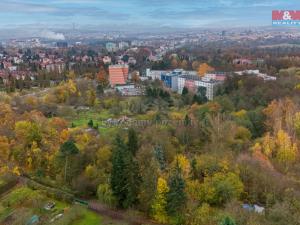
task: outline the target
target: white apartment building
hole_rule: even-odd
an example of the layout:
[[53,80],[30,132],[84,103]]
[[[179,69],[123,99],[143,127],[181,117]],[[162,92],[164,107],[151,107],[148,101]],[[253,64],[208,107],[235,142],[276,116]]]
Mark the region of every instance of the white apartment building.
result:
[[178,93],[181,94],[184,87],[187,87],[188,89],[196,92],[199,86],[200,87],[205,87],[206,89],[206,96],[209,100],[213,100],[214,96],[214,92],[217,85],[221,83],[220,82],[209,80],[210,81],[205,81],[198,76],[190,75],[182,75],[178,77]]

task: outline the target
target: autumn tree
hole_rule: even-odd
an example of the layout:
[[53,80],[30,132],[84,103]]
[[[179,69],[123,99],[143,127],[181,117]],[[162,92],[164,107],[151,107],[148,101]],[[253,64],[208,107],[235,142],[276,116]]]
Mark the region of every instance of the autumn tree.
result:
[[199,76],[203,77],[206,73],[214,71],[214,68],[209,66],[207,63],[204,63],[200,64],[198,71]]
[[94,106],[96,101],[96,91],[94,89],[90,88],[88,88],[90,89],[86,91],[87,103],[88,106]]
[[152,205],[152,214],[154,219],[161,223],[166,223],[168,222],[167,205],[167,195],[169,191],[169,188],[165,179],[161,177],[159,178],[158,178],[156,194]]
[[0,104],[0,134],[5,136],[12,135],[12,131],[14,130],[15,120],[15,114],[9,104],[1,103]]
[[287,131],[290,135],[294,133],[294,128],[293,124],[294,116],[296,112],[296,106],[294,102],[290,99],[288,98],[284,98],[286,99],[277,100],[273,100],[263,111],[267,118],[266,124],[269,129],[275,134],[277,134],[279,130],[283,130]]
[[297,148],[297,144],[292,142],[291,138],[289,137],[287,133],[282,130],[279,130],[277,134],[276,142],[277,148],[277,153],[276,158],[277,158],[279,162],[283,163],[287,166],[290,162],[291,163],[295,162],[297,155],[298,150]]
[[76,77],[75,71],[73,70],[72,70],[68,71],[68,73],[66,75],[67,78],[70,79],[75,79]]
[[174,160],[171,165],[171,168],[175,170],[178,166],[181,172],[184,178],[188,178],[190,174],[191,169],[191,165],[188,159],[183,154],[179,154],[177,155],[176,155]]
[[131,79],[135,84],[139,82],[140,80],[139,72],[138,71],[134,71],[131,76]]
[[102,66],[101,66],[98,73],[97,74],[97,80],[102,87],[106,87],[108,84],[107,73],[104,67]]
[[2,162],[6,163],[9,158],[10,152],[10,144],[8,138],[5,136],[0,136],[0,157]]
[[280,129],[275,137],[273,136],[269,133],[266,134],[261,143],[262,144],[258,143],[254,146],[254,148],[259,149],[261,149],[264,154],[270,158],[276,159],[281,163],[287,168],[291,163],[294,163],[297,157],[298,151],[297,145],[291,138],[288,134],[288,133]]
[[215,173],[212,177],[205,177],[204,182],[200,191],[200,194],[202,201],[208,203],[212,205],[221,206],[225,204],[227,202],[235,198],[239,198],[241,194],[243,191],[243,184],[239,178],[235,173],[229,172],[230,173],[217,172],[219,173]]

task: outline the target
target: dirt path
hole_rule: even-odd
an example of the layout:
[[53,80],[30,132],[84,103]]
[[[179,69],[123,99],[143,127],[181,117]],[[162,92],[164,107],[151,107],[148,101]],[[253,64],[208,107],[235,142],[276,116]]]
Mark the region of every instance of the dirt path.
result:
[[127,215],[129,214],[125,212],[127,211],[119,210],[115,210],[108,207],[95,200],[92,200],[88,202],[88,208],[93,211],[101,215],[112,218],[112,219],[122,221],[127,223],[131,225],[158,225],[160,224],[156,223],[155,222],[143,217],[135,215],[133,216]]

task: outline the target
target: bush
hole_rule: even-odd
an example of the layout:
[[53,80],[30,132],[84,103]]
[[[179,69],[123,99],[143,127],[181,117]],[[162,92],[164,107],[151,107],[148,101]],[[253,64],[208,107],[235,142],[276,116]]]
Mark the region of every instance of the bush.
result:
[[109,184],[101,184],[98,186],[97,195],[99,200],[104,203],[110,206],[116,206],[117,202],[115,197],[114,197],[111,189]]
[[244,187],[243,184],[239,178],[239,176],[231,172],[227,173],[222,173],[220,172],[215,174],[211,177],[204,178],[204,182],[201,186],[200,191],[200,197],[203,201],[212,205],[219,206],[221,206],[233,199],[238,198],[239,198],[242,192]]

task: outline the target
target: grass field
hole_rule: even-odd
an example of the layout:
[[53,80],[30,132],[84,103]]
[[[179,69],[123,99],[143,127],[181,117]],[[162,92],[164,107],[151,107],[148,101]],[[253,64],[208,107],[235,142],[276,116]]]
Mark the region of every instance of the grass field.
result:
[[96,112],[92,110],[88,110],[90,111],[83,111],[78,113],[75,117],[69,118],[64,118],[67,119],[72,125],[72,122],[75,127],[88,127],[88,123],[90,120],[94,120],[93,121],[94,126],[98,125],[99,134],[104,135],[112,136],[117,132],[118,128],[119,127],[111,127],[105,126],[104,121],[105,121],[110,118],[114,118],[113,117],[112,113],[111,115],[108,110],[103,110],[100,112]]
[[98,123],[100,127],[101,122],[108,119],[109,117],[110,119],[113,115],[110,114],[108,110],[101,110],[101,112],[98,112],[91,110],[87,111],[82,111],[77,114],[74,118],[66,118],[76,126],[82,126],[87,125],[87,123],[91,120],[93,120],[95,126]]

